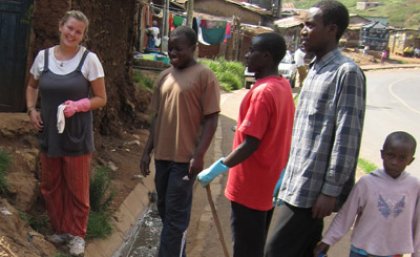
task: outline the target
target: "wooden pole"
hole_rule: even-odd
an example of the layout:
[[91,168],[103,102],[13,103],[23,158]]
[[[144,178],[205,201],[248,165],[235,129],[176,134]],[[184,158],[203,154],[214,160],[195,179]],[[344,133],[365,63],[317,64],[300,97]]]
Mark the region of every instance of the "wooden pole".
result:
[[227,246],[224,238],[222,229],[220,221],[214,204],[211,193],[210,185],[207,185],[206,188],[207,196],[211,209],[212,213],[216,226],[219,237],[220,242],[221,242],[224,254],[225,257],[229,257],[229,254]]
[[187,13],[187,26],[192,27],[193,18],[194,4],[194,0],[188,0]]
[[169,30],[169,10],[170,0],[165,0],[164,10],[163,17],[163,28],[161,42],[161,51],[163,52],[167,52],[168,48]]

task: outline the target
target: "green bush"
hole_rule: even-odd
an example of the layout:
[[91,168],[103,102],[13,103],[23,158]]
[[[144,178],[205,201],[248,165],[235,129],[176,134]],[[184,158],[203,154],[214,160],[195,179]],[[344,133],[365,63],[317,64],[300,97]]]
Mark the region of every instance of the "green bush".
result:
[[154,83],[152,79],[143,75],[140,70],[134,69],[133,72],[133,80],[137,85],[147,89],[150,90],[152,90],[153,86]]
[[221,73],[218,77],[219,82],[223,85],[224,88],[228,88],[228,91],[239,89],[243,86],[243,81],[234,74],[224,72],[226,73]]
[[103,212],[97,212],[91,211],[89,215],[87,234],[87,238],[89,239],[94,238],[104,238],[108,236],[112,233],[111,219],[111,215],[109,211]]
[[6,174],[8,168],[10,164],[10,158],[9,154],[4,151],[5,150],[0,149],[0,193],[3,194],[7,192],[8,191],[8,187],[7,183]]
[[110,189],[110,185],[111,181],[110,174],[111,170],[107,167],[101,166],[96,168],[94,174],[90,180],[90,201],[91,211],[89,217],[87,232],[87,238],[103,238],[112,233],[111,220],[111,211],[110,206],[115,195],[115,193]]
[[113,199],[115,194],[110,189],[110,185],[111,181],[110,174],[111,170],[108,167],[102,166],[96,168],[94,174],[90,180],[90,202],[91,210],[97,212],[105,211],[109,210],[110,205]]
[[61,253],[60,251],[60,253],[55,253],[57,254],[53,257],[73,257],[69,254]]
[[360,158],[359,157],[358,163],[358,167],[363,170],[364,173],[369,173],[377,169],[378,167],[373,163],[364,159]]
[[19,212],[19,216],[21,220],[25,221],[27,223],[36,231],[40,233],[46,233],[49,227],[49,219],[47,213],[35,215],[31,215],[27,213],[23,212]]
[[229,91],[239,89],[243,87],[244,83],[244,72],[245,68],[243,64],[239,62],[231,61],[227,61],[223,58],[219,58],[215,60],[204,59],[200,59],[200,63],[201,63],[209,67],[215,74],[223,89]]

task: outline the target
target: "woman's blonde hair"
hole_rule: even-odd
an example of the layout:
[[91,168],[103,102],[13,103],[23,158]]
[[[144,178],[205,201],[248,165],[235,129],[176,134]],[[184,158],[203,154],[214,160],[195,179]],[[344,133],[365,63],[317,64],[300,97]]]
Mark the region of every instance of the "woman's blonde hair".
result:
[[86,41],[89,24],[89,21],[86,15],[82,12],[78,10],[69,10],[71,11],[67,11],[63,17],[61,19],[59,23],[60,26],[62,26],[70,19],[68,18],[73,18],[84,23],[86,25],[84,33],[84,37]]

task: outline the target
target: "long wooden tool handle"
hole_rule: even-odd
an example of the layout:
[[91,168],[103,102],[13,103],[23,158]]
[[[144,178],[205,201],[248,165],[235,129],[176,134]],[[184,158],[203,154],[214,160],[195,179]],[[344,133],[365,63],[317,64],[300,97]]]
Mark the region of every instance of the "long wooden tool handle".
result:
[[224,238],[222,229],[220,221],[212,198],[211,192],[210,185],[207,185],[206,188],[207,196],[211,209],[213,217],[215,222],[219,237],[220,242],[221,242],[224,254],[225,257],[229,257],[229,254],[227,246]]

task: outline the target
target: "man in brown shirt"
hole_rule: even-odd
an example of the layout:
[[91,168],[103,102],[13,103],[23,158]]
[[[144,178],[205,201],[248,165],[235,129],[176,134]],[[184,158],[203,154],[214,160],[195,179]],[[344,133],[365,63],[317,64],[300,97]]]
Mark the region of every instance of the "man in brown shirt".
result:
[[141,173],[145,176],[149,175],[150,156],[153,149],[156,169],[155,181],[158,198],[158,210],[163,222],[160,244],[159,257],[174,257],[185,256],[185,238],[190,216],[192,200],[192,188],[196,174],[202,170],[204,165],[204,155],[211,141],[216,129],[220,110],[220,100],[219,83],[211,70],[196,62],[193,55],[196,47],[197,37],[194,31],[190,27],[180,26],[172,32],[169,40],[168,51],[172,66],[161,73],[156,82],[151,104],[151,109],[154,114],[150,130],[150,134],[143,153],[140,164]]

